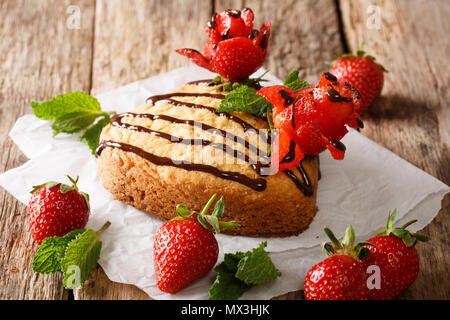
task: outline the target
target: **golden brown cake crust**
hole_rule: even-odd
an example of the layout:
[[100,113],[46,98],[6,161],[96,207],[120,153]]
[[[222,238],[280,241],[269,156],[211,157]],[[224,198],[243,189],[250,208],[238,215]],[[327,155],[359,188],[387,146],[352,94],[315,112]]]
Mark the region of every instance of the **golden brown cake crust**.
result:
[[[192,210],[200,211],[212,194],[217,193],[224,197],[226,208],[223,219],[237,221],[242,227],[226,230],[228,233],[253,236],[283,236],[296,235],[308,228],[317,211],[316,200],[318,177],[318,161],[316,156],[303,160],[303,166],[310,179],[314,192],[310,197],[304,195],[287,175],[283,173],[265,177],[267,188],[263,191],[258,191],[238,182],[224,179],[207,172],[193,171],[166,165],[157,165],[132,152],[127,152],[118,148],[105,147],[98,158],[98,174],[104,187],[113,194],[114,198],[165,220],[171,219],[177,215],[175,209],[176,205],[182,203]],[[132,145],[152,154],[173,159],[184,159],[193,163],[200,154],[202,162],[225,171],[239,172],[253,179],[261,178],[247,162],[236,163],[235,159],[224,152],[207,146],[193,146],[172,142],[148,133],[109,125],[104,128],[101,137],[101,141],[112,141]],[[161,101],[154,105],[150,103],[137,108],[134,113],[147,113],[157,115],[167,115],[180,119],[197,121],[230,132],[256,144],[259,135],[243,131],[239,124],[208,110],[177,106]],[[122,122],[169,134],[177,137],[209,139],[213,142],[230,144],[224,138],[188,125],[157,119],[123,117]],[[217,108],[221,100],[209,97],[173,97],[175,100]],[[232,113],[256,128],[263,129],[267,127],[266,122],[248,114]],[[194,92],[217,93],[215,87],[186,85],[174,92]],[[233,144],[233,148],[254,157],[250,151],[240,144]],[[295,175],[300,178],[300,173],[294,170]]]

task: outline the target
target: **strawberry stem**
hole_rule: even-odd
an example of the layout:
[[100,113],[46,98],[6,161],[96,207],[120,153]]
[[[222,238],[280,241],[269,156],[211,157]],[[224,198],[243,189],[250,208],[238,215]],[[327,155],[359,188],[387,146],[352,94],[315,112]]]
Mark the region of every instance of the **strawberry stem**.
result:
[[217,194],[213,194],[213,195],[209,200],[200,213],[200,215],[205,215],[209,209],[216,199],[217,198]]

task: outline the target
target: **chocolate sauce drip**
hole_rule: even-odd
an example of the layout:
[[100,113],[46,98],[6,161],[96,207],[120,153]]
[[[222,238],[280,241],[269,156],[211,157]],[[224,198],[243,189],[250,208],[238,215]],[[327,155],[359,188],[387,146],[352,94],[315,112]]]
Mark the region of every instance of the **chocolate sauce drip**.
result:
[[331,145],[335,148],[342,152],[345,152],[346,151],[346,147],[345,146],[341,141],[333,139],[331,139],[329,140]]
[[353,101],[352,98],[346,97],[342,97],[339,93],[339,92],[332,88],[327,93],[329,100],[333,102],[351,102]]
[[260,46],[263,50],[264,49],[266,48],[268,43],[267,36],[268,33],[266,29],[263,33],[263,35],[260,42]]
[[284,163],[288,163],[294,160],[295,158],[295,147],[296,145],[294,141],[292,139],[290,142],[290,147],[288,153],[285,155],[280,163],[280,164]]
[[144,118],[152,120],[162,120],[174,123],[183,124],[189,125],[194,127],[200,125],[202,130],[208,130],[209,133],[221,136],[229,140],[240,144],[253,153],[263,158],[267,158],[269,157],[266,152],[249,143],[248,141],[227,131],[211,126],[207,124],[198,122],[194,120],[185,120],[173,117],[166,115],[156,115],[145,113],[133,113],[129,112],[116,115],[112,118],[112,124],[118,119],[125,117],[136,118]]
[[96,151],[96,153],[99,157],[102,152],[107,147],[120,149],[126,152],[130,152],[157,165],[170,166],[184,169],[190,171],[200,171],[215,175],[220,178],[235,181],[251,188],[256,191],[263,191],[267,188],[267,183],[265,179],[261,178],[254,179],[238,172],[227,171],[223,171],[211,165],[197,164],[186,161],[176,161],[166,157],[162,157],[145,151],[135,146],[124,143],[105,140],[101,142]]
[[302,181],[290,170],[285,170],[284,173],[294,182],[297,187],[305,196],[310,197],[314,194],[314,189],[308,174],[307,173],[302,164],[303,160],[302,160],[297,168],[297,169],[301,175],[302,179]]
[[[175,92],[173,93],[165,94],[161,95],[157,95],[147,98],[146,102],[149,103],[155,103],[158,101],[167,99],[173,97],[209,97],[217,99],[225,99],[226,96],[222,94],[202,93],[192,93],[188,92],[184,93],[180,92]],[[195,83],[195,80],[194,82],[191,83]]]
[[226,14],[234,18],[239,18],[241,15],[241,11],[237,10],[230,9],[226,10]]
[[246,8],[248,7],[245,8],[241,11],[245,12],[248,11],[252,13],[253,15],[253,12],[251,8]]
[[[200,122],[202,129],[207,130],[211,133],[220,135],[229,140],[242,144],[250,151],[261,156],[267,163],[258,162],[254,163],[245,153],[239,151],[228,147],[224,144],[218,143],[202,139],[186,139],[170,135],[170,134],[131,124],[124,123],[120,120],[125,117],[138,118],[147,118],[153,120],[161,119],[166,121],[194,126],[200,123],[192,120],[185,120],[176,118],[166,115],[156,115],[145,113],[140,114],[128,112],[130,113],[116,114],[112,119],[111,125],[130,130],[134,130],[151,134],[172,141],[170,142],[192,145],[200,144],[204,146],[210,146],[224,151],[236,158],[241,159],[251,164],[252,169],[260,176],[267,171],[269,175],[270,170],[265,171],[266,168],[270,168],[270,156],[264,151],[252,145],[244,139],[229,132],[211,126]],[[200,171],[209,173],[221,178],[238,182],[251,188],[257,191],[262,191],[266,189],[267,181],[262,178],[254,179],[250,178],[245,175],[238,172],[222,171],[213,166],[201,164],[197,164],[184,161],[176,161],[165,157],[161,157],[145,151],[137,147],[125,143],[110,141],[102,141],[95,152],[99,156],[106,147],[117,148],[121,149],[127,152],[131,152],[149,161],[158,165],[164,165],[176,167],[191,171]],[[148,102],[154,103],[161,100],[166,100],[173,105],[207,109],[224,116],[240,124],[246,131],[250,128],[258,130],[241,119],[225,113],[217,113],[216,109],[207,106],[177,101],[169,98],[177,96],[204,96],[219,99],[224,99],[225,95],[206,93],[171,93],[163,95],[153,96],[147,99]],[[302,182],[289,169],[284,172],[295,184],[300,191],[306,196],[312,196],[314,191],[310,179],[301,162],[297,168],[302,177]],[[290,162],[295,156],[295,144],[291,143],[290,149],[287,155],[283,158],[282,162]],[[266,139],[268,144],[272,143],[269,135]]]
[[360,118],[356,118],[356,122],[359,128],[364,128],[364,124],[363,122]]
[[229,27],[228,29],[224,30],[226,31],[222,33],[222,40],[225,40],[233,38],[233,37],[234,36],[229,33],[230,31]]
[[207,85],[214,79],[203,79],[201,80],[197,80],[188,82],[187,84],[190,85]]
[[324,73],[325,78],[330,81],[332,82],[336,82],[338,81],[337,77],[330,73],[331,72],[328,72]]
[[270,158],[265,151],[252,147],[258,151],[254,154],[262,154],[264,159],[267,160],[265,164],[251,159],[248,155],[238,150],[232,148],[226,144],[213,142],[205,139],[193,139],[177,137],[167,133],[150,129],[142,126],[129,124],[122,122],[122,119],[126,117],[131,118],[142,118],[144,117],[152,120],[161,119],[158,115],[146,114],[124,113],[122,114],[116,114],[112,119],[111,125],[117,127],[130,130],[147,133],[167,140],[174,143],[179,143],[187,145],[196,145],[209,146],[222,151],[238,159],[251,164],[252,169],[262,176],[262,172],[266,167],[270,167]]
[[253,40],[255,38],[259,35],[259,31],[257,29],[253,29],[249,36],[248,37]]
[[214,14],[211,19],[208,23],[207,26],[211,29],[215,29],[217,26],[216,20],[217,14],[218,13],[214,13]]
[[293,103],[291,106],[291,124],[293,129],[295,129],[296,126],[295,121],[295,107]]
[[172,93],[161,95],[152,96],[147,99],[147,103],[155,103],[162,100],[174,106],[181,107],[183,106],[191,108],[201,109],[205,109],[225,117],[234,122],[238,123],[242,127],[244,131],[251,129],[258,133],[266,142],[266,143],[270,144],[271,139],[269,135],[266,135],[258,129],[253,126],[245,121],[229,113],[223,112],[218,112],[215,108],[199,104],[178,101],[170,98],[178,96],[181,97],[185,96],[196,97],[202,96],[205,97],[211,97],[217,99],[225,99],[225,95],[220,94],[202,93],[185,93],[175,92],[177,93]]
[[279,92],[281,96],[284,100],[284,105],[285,107],[293,103],[295,99],[295,98],[290,95],[290,93],[284,90],[280,90]]

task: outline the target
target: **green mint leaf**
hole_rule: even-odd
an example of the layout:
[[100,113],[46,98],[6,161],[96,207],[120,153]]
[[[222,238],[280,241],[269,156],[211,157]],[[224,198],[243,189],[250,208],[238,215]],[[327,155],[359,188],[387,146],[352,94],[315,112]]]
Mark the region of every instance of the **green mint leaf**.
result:
[[100,116],[104,115],[104,113],[94,113],[87,111],[80,111],[78,112],[68,113],[57,117],[51,127],[52,127],[54,135],[55,136],[60,133],[75,133],[87,128]]
[[238,252],[235,254],[225,254],[224,261],[215,267],[214,269],[217,273],[217,277],[213,284],[209,290],[209,300],[236,300],[240,297],[251,287],[235,277],[237,271],[237,267],[240,260],[245,254]]
[[252,250],[246,253],[244,257],[240,260],[238,266],[238,270],[235,277],[241,280],[250,285],[255,285],[271,281],[275,279],[281,275],[280,271],[275,267],[266,251],[263,249],[267,246],[267,242],[263,241],[259,247]]
[[70,92],[65,94],[59,95],[50,100],[43,102],[30,102],[34,112],[37,117],[46,120],[54,120],[66,114],[77,112],[85,112],[94,113],[101,112],[101,107],[97,99],[84,92]]
[[85,231],[76,229],[70,232],[62,237],[49,237],[43,240],[32,262],[32,268],[35,272],[48,274],[61,271],[61,262],[65,254],[66,248],[68,243],[73,240],[76,236]]
[[107,114],[103,114],[103,117],[99,120],[92,126],[86,130],[80,138],[80,141],[84,142],[88,145],[91,150],[92,154],[93,154],[95,155],[95,151],[99,144],[99,138],[103,128],[109,124],[110,120],[110,116]]
[[97,233],[91,229],[87,229],[82,233],[77,235],[73,240],[68,243],[64,258],[62,259],[61,268],[64,275],[64,279],[63,282],[65,287],[71,289],[79,287],[83,283],[91,276],[98,262],[100,255],[102,243],[99,239],[100,236],[105,229],[109,227],[110,223],[108,221]]
[[296,93],[304,89],[311,87],[311,86],[307,81],[300,79],[299,78],[299,71],[295,68],[287,77],[284,82],[284,85],[292,90]]
[[210,300],[230,300],[237,299],[254,285],[271,281],[282,274],[276,269],[267,253],[264,249],[267,245],[267,242],[262,242],[259,247],[244,253],[240,252],[234,254],[226,253],[223,261],[213,269],[217,272],[217,278],[209,290]]
[[246,112],[256,116],[261,116],[265,113],[269,111],[273,108],[272,104],[263,97],[257,95],[255,90],[252,89],[245,85],[242,85],[230,92],[222,102],[217,110],[219,112]]

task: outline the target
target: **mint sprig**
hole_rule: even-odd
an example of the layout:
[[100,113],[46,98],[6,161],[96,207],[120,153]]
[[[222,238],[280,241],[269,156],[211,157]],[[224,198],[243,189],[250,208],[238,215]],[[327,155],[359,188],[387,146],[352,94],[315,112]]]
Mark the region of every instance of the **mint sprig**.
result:
[[299,78],[299,70],[295,69],[291,71],[291,72],[286,78],[283,84],[287,87],[291,89],[296,93],[304,89],[311,87],[311,85],[305,80]]
[[217,110],[219,112],[246,112],[256,116],[261,116],[268,112],[272,111],[273,105],[267,100],[261,96],[257,95],[256,91],[245,85],[242,85],[230,92],[222,102]]
[[71,231],[62,237],[51,237],[44,239],[32,262],[32,267],[35,272],[48,274],[49,273],[62,272],[64,276],[63,282],[65,287],[72,289],[81,286],[92,274],[97,265],[101,250],[102,243],[99,239],[102,234],[111,224],[108,220],[98,232],[91,229],[79,229]]
[[57,272],[61,270],[61,264],[63,259],[65,255],[66,248],[69,242],[76,238],[77,235],[84,232],[84,229],[77,229],[72,231],[71,231],[62,237],[49,237],[44,239],[41,244],[32,262],[32,268],[35,272],[47,274]]
[[274,280],[282,274],[274,265],[265,249],[268,242],[264,241],[258,247],[244,253],[240,252],[225,254],[224,261],[214,268],[217,273],[217,278],[209,290],[210,300],[235,300],[252,287],[259,284],[269,282]]
[[87,143],[93,154],[95,154],[95,150],[98,145],[99,136],[102,128],[109,123],[111,113],[103,112],[97,99],[84,92],[71,92],[54,97],[50,100],[42,102],[31,102],[34,114],[39,118],[46,120],[54,120],[52,127],[54,136],[63,133],[73,134],[84,131],[84,134],[80,137],[80,141]]

